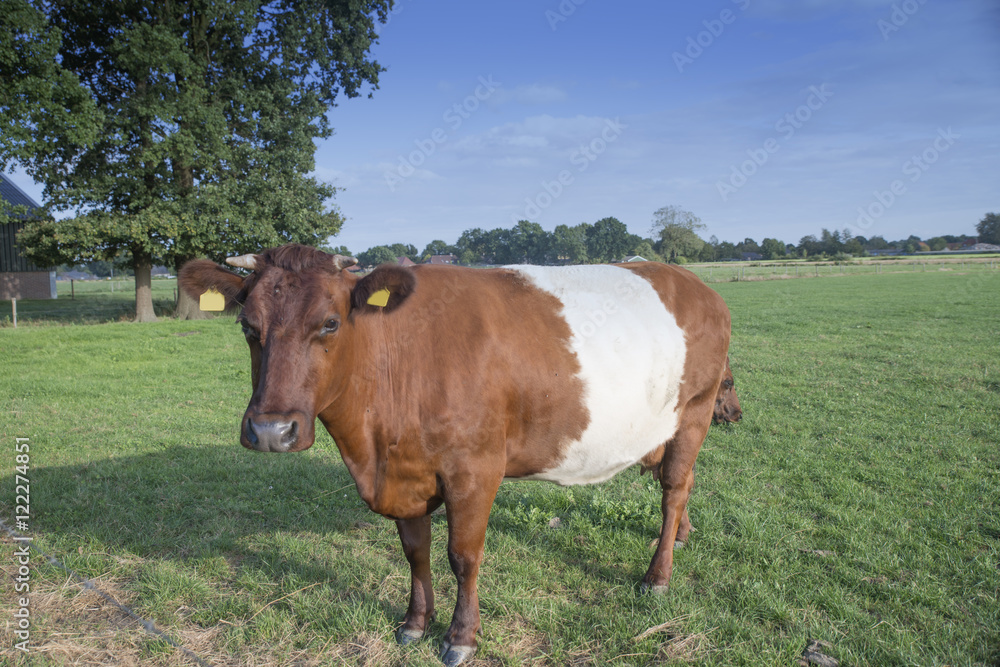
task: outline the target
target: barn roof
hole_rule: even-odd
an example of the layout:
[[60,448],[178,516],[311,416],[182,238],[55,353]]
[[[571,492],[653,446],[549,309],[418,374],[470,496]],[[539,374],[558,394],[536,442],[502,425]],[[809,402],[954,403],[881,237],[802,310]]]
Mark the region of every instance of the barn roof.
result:
[[16,206],[27,206],[30,210],[39,208],[39,204],[24,192],[4,174],[0,172],[0,197],[6,203]]
[[15,235],[24,225],[23,220],[30,216],[33,210],[39,208],[38,204],[15,184],[4,174],[0,172],[0,209],[9,206],[28,206],[28,213],[14,216],[14,220],[0,224],[0,272],[38,271],[40,269],[25,259],[15,244]]

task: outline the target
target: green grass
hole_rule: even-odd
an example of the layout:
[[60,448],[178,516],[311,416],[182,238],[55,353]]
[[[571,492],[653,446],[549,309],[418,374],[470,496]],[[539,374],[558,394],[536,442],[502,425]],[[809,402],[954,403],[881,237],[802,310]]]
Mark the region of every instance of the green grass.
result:
[[[743,423],[712,429],[700,456],[690,514],[697,531],[677,555],[670,594],[643,597],[637,590],[659,525],[659,494],[652,479],[629,470],[604,485],[566,489],[534,482],[504,484],[494,507],[480,581],[484,632],[476,664],[794,664],[811,638],[830,642],[826,651],[845,665],[992,665],[1000,662],[1000,272],[954,270],[847,276],[838,279],[716,283],[734,314],[733,367],[744,412]],[[445,518],[434,516],[434,572],[439,614],[426,641],[405,649],[393,645],[392,631],[406,610],[409,575],[392,523],[366,510],[329,437],[300,455],[259,455],[239,447],[236,430],[250,393],[248,353],[232,316],[205,321],[27,327],[0,331],[3,467],[12,473],[14,437],[31,437],[31,533],[38,545],[166,628],[215,664],[439,664],[434,654],[454,606],[455,583],[447,564]],[[32,578],[36,593],[31,664],[48,665],[100,651],[150,664],[188,664],[176,650],[149,638],[35,556]],[[0,488],[0,514],[13,515],[13,482],[6,472]],[[0,617],[10,619],[14,602],[2,599]]]

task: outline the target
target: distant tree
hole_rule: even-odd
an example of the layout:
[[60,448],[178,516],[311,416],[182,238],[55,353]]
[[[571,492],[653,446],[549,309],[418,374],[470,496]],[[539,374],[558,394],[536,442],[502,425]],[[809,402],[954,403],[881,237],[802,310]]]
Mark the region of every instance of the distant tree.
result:
[[755,242],[752,238],[746,238],[736,245],[736,249],[742,256],[742,253],[755,253],[763,255],[761,246]]
[[587,229],[587,253],[590,261],[607,262],[620,260],[628,253],[631,247],[631,237],[625,224],[614,217],[606,217],[596,222]]
[[697,257],[705,243],[698,235],[698,232],[706,227],[696,215],[673,204],[659,209],[655,211],[651,232],[657,243],[657,250],[666,261],[677,261],[678,257]]
[[981,221],[976,226],[979,242],[993,244],[1000,244],[1000,216],[996,213],[987,213]]
[[716,250],[716,256],[718,260],[733,259],[738,259],[740,255],[736,248],[735,244],[728,241],[723,241],[718,244]]
[[456,249],[442,240],[432,240],[424,249],[420,256],[424,258],[434,255],[439,255],[450,254]]
[[496,228],[485,233],[484,245],[486,249],[487,264],[515,264],[524,262],[523,248],[514,247],[511,230],[502,228]]
[[698,261],[705,262],[711,262],[718,261],[719,257],[719,247],[720,243],[718,239],[714,234],[704,244],[698,256]]
[[397,255],[390,247],[382,245],[373,247],[361,253],[357,257],[360,265],[368,267],[375,266],[386,263],[396,263],[397,259]]
[[516,262],[541,265],[550,263],[550,257],[552,253],[553,241],[552,236],[537,223],[521,219],[508,233],[507,242]]
[[572,227],[563,224],[558,225],[553,232],[553,251],[556,263],[575,264],[585,264],[589,258],[587,248],[588,229],[592,226],[587,223],[582,223]]
[[[29,258],[41,264],[129,255],[136,274],[136,320],[154,320],[149,273],[154,260],[176,267],[199,255],[217,259],[291,241],[319,245],[341,228],[341,216],[327,205],[336,189],[314,178],[316,139],[330,136],[329,111],[338,96],[356,97],[364,86],[376,87],[381,67],[369,57],[378,22],[388,20],[389,0],[342,2],[315,0],[205,2],[25,0],[5,0],[0,11],[0,165],[19,164],[32,178],[44,184],[50,211],[75,211],[75,216],[58,221],[46,216],[28,223],[19,239]],[[179,317],[201,317],[195,301],[180,291]]]
[[766,238],[762,241],[761,248],[761,252],[767,260],[772,260],[784,258],[786,254],[786,247],[784,243],[778,240],[771,238]]
[[830,231],[824,228],[821,231],[820,243],[821,245],[821,252],[831,256],[840,253],[844,251],[841,233],[837,230]]
[[801,257],[812,257],[820,255],[823,253],[823,246],[820,241],[815,235],[808,235],[801,238],[797,247],[797,249]]
[[864,237],[857,237],[849,238],[844,244],[844,252],[856,257],[860,257],[865,255]]
[[347,247],[342,245],[334,247],[325,244],[319,247],[319,249],[329,254],[337,254],[348,257],[352,257],[354,256]]
[[113,273],[113,263],[109,261],[96,260],[87,263],[85,266],[85,270],[95,276],[101,278],[110,277]]
[[944,250],[947,246],[947,241],[943,237],[939,236],[930,239],[926,242],[929,247],[931,251],[939,251]]
[[874,250],[882,250],[890,247],[890,245],[886,239],[880,235],[876,235],[867,240],[867,243],[864,244],[865,249],[869,251]]
[[394,253],[396,257],[406,257],[413,261],[417,261],[420,255],[418,255],[416,247],[411,244],[396,243],[388,246],[390,250]]
[[899,244],[903,249],[905,253],[910,254],[916,253],[920,250],[921,238],[915,235],[910,235],[907,239]]
[[631,254],[640,256],[649,261],[662,261],[662,257],[656,251],[653,246],[653,242],[649,239],[640,239],[632,246]]
[[463,263],[476,263],[483,262],[492,263],[492,258],[487,258],[488,252],[488,232],[480,228],[474,228],[463,232],[455,244],[455,248],[459,255],[467,258],[472,257],[471,261],[467,262],[463,260]]

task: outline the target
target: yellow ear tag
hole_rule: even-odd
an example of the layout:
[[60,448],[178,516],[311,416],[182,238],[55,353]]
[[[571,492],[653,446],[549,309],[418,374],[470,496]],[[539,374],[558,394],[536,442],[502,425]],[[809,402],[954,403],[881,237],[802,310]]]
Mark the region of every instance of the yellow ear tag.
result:
[[200,300],[199,307],[201,311],[223,311],[225,308],[225,299],[223,295],[214,289],[210,289],[200,296]]
[[370,295],[367,301],[367,304],[380,307],[384,307],[387,305],[390,295],[390,291],[387,287],[377,291]]

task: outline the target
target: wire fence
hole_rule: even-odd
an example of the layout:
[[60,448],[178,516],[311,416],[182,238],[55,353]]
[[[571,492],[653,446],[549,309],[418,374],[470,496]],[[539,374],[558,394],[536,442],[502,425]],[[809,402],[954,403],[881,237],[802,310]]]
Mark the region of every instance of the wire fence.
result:
[[[135,284],[131,277],[111,280],[57,280],[57,299],[17,300],[17,313],[18,325],[61,324],[86,324],[132,320],[135,316]],[[151,290],[154,312],[159,318],[173,315],[177,299],[176,279],[158,279],[152,281]],[[10,301],[0,301],[0,327],[13,326],[13,308]]]
[[995,258],[957,259],[944,258],[926,259],[909,259],[895,259],[837,262],[804,262],[800,261],[756,262],[723,262],[684,266],[708,283],[753,280],[775,280],[797,278],[848,276],[943,271],[962,273],[979,273],[1000,270],[1000,259]]
[[[1000,270],[1000,258],[995,257],[932,258],[892,258],[835,262],[786,261],[764,262],[720,262],[705,264],[691,264],[684,266],[707,283],[887,274],[942,271],[961,273],[981,273]],[[25,325],[64,324],[86,324],[133,320],[135,315],[135,285],[131,277],[111,280],[91,280],[57,281],[57,300],[17,300],[18,323]],[[177,299],[176,279],[155,279],[151,285],[154,312],[159,318],[173,315]],[[12,307],[9,301],[0,301],[0,328],[13,326]]]

